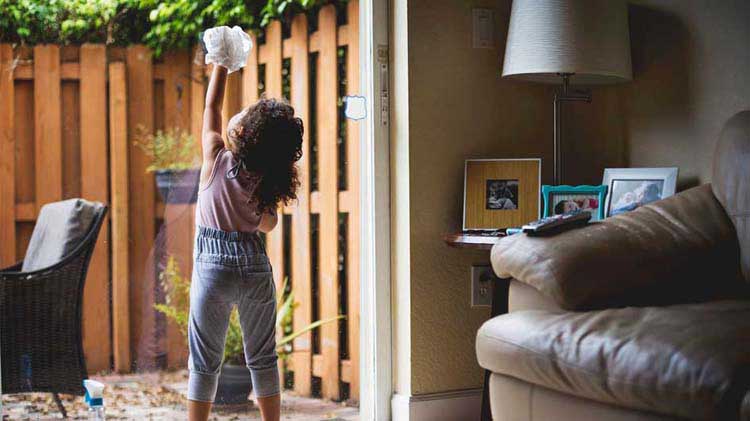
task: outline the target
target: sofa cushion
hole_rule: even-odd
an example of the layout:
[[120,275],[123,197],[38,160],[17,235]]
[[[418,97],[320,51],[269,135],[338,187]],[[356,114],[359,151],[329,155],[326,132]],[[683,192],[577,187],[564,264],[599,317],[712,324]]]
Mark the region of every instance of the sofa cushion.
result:
[[741,264],[745,280],[750,283],[750,164],[750,110],[741,112],[730,118],[723,128],[714,155],[712,185],[714,193],[725,209],[735,227],[741,253]]
[[719,301],[709,303],[661,307],[628,308],[576,313],[564,313],[532,310],[515,312],[494,318],[483,325],[477,335],[476,345],[479,364],[489,370],[572,395],[630,408],[683,417],[705,419],[739,419],[743,400],[750,389],[750,301]]
[[616,307],[678,304],[724,298],[739,298],[747,286],[741,279],[736,232],[724,209],[714,196],[710,185],[703,185],[631,211],[578,229],[569,230],[552,236],[534,237],[523,234],[508,236],[499,240],[492,249],[491,260],[494,271],[500,278],[514,278],[535,288],[566,310],[590,310]]
[[25,255],[21,271],[27,272],[46,268],[60,261],[77,247],[89,231],[95,217],[97,210],[101,208],[101,204],[87,201],[82,199],[72,199],[63,201],[46,204],[41,209]]

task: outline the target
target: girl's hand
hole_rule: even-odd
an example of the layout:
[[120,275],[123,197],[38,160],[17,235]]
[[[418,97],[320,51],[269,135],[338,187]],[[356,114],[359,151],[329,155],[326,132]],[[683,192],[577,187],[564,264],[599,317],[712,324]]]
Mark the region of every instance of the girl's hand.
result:
[[206,64],[212,63],[227,68],[228,72],[231,73],[240,69],[246,65],[247,57],[253,46],[251,38],[238,26],[231,27],[223,26],[208,29],[203,36],[203,41],[207,52],[205,58]]

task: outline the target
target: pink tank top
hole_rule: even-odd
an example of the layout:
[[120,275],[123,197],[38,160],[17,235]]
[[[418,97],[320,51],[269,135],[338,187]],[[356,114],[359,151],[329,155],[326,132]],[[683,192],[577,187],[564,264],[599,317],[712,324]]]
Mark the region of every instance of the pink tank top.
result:
[[256,183],[248,173],[240,167],[232,152],[223,148],[216,157],[212,171],[206,185],[200,189],[197,200],[196,213],[196,225],[232,232],[256,232],[260,223],[261,216],[253,202],[251,193],[255,187]]

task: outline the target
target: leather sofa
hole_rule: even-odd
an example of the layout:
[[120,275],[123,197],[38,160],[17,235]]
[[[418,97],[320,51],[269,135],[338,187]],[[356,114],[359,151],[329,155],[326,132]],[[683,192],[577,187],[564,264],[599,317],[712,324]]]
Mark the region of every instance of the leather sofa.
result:
[[715,152],[711,184],[695,187],[628,213],[551,236],[534,238],[523,234],[503,238],[492,248],[491,261],[498,278],[510,279],[508,313],[487,321],[477,332],[476,351],[479,364],[490,372],[490,397],[493,420],[658,420],[677,419],[750,420],[750,195],[750,110],[732,116],[722,131]]

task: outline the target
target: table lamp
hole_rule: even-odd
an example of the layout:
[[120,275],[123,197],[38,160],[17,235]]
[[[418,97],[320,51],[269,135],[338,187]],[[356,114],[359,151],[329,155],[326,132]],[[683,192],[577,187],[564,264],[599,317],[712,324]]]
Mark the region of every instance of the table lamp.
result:
[[617,83],[632,80],[632,75],[627,4],[625,0],[513,0],[502,77],[544,83],[562,83],[561,91],[554,96],[554,184],[562,184],[562,158],[561,154],[562,134],[561,107],[564,102],[582,101],[591,102],[591,92],[571,92],[569,84],[593,85]]

